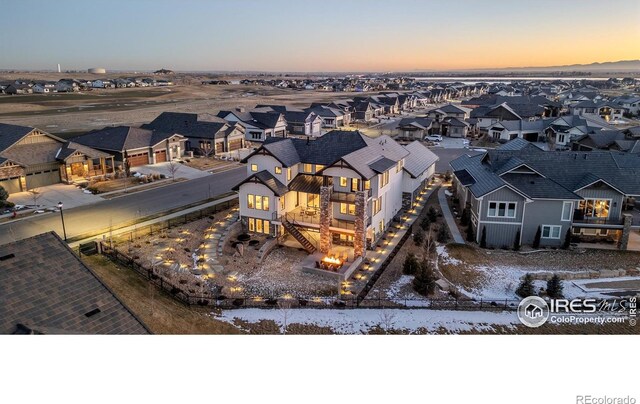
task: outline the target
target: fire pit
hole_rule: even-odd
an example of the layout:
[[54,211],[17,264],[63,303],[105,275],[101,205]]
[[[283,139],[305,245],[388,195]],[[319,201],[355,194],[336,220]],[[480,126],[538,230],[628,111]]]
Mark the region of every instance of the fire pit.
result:
[[336,272],[339,270],[343,263],[339,258],[330,256],[326,256],[322,258],[322,260],[317,263],[319,268],[330,271]]

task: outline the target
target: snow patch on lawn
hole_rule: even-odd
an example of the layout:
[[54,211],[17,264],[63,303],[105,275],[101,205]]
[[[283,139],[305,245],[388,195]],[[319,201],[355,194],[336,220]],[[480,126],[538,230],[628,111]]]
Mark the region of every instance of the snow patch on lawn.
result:
[[[455,311],[441,310],[363,309],[349,309],[345,310],[323,309],[298,309],[287,312],[287,324],[315,325],[321,327],[328,327],[338,334],[365,334],[376,327],[393,329],[413,333],[424,329],[428,332],[436,332],[441,328],[453,333],[464,331],[490,331],[495,330],[494,326],[501,326],[512,327],[520,323],[515,312]],[[224,310],[216,319],[233,324],[235,319],[241,320],[251,323],[257,323],[263,320],[271,320],[278,324],[282,333],[284,329],[283,325],[284,315],[280,310],[255,309]]]
[[[414,276],[406,275],[401,275],[399,279],[398,279],[389,286],[386,291],[386,298],[395,303],[405,305],[409,307],[426,307],[430,304],[429,300],[414,292],[411,285],[414,278]],[[371,293],[370,297],[375,299],[376,295]]]
[[445,245],[438,245],[436,248],[437,253],[439,257],[443,262],[445,264],[456,265],[460,265],[464,263],[461,260],[451,257],[448,252]]

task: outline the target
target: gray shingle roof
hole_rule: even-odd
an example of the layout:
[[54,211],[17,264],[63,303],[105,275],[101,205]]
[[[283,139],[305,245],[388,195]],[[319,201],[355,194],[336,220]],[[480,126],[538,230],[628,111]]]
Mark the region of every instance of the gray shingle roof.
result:
[[30,132],[35,128],[22,126],[0,123],[0,152],[5,150],[17,142]]
[[153,146],[173,135],[174,134],[155,131],[127,126],[119,126],[115,127],[110,127],[90,132],[72,139],[73,142],[93,148],[104,150],[121,152],[121,151]]
[[250,176],[246,179],[231,189],[236,191],[239,190],[240,186],[245,183],[252,182],[259,182],[268,187],[275,195],[280,196],[285,195],[289,190],[287,186],[283,184],[268,171],[264,170]]
[[551,179],[529,174],[521,174],[509,173],[502,176],[502,179],[532,199],[560,199],[571,200],[582,199],[581,197],[559,185]]
[[409,155],[405,157],[404,170],[414,177],[418,177],[439,160],[438,156],[418,141],[414,141],[405,146],[405,149],[409,151]]
[[186,137],[197,138],[212,139],[224,137],[225,132],[229,125],[221,119],[219,122],[204,121],[198,121],[198,114],[170,112],[163,112],[158,117],[148,124],[143,124],[141,128],[154,130],[163,133],[177,133]]
[[320,189],[322,185],[323,180],[322,176],[318,176],[302,174],[298,174],[290,183],[289,186],[289,190],[293,191],[309,193],[316,194],[320,194]]
[[94,273],[85,266],[55,233],[51,232],[0,246],[0,334],[23,333],[126,334],[148,334],[149,330],[144,325],[99,279]]

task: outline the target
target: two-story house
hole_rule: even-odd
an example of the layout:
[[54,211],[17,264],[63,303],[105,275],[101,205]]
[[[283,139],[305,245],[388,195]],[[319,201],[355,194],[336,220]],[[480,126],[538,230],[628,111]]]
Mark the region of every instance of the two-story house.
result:
[[480,242],[484,238],[488,247],[511,247],[518,236],[520,244],[533,244],[538,228],[541,234],[540,246],[562,246],[568,231],[576,237],[605,238],[616,241],[621,249],[626,249],[632,222],[631,215],[626,215],[623,209],[629,199],[640,194],[640,162],[633,154],[617,152],[567,152],[545,151],[522,139],[515,139],[495,149],[475,156],[463,155],[450,163],[454,171],[456,195],[462,207],[470,209],[471,219],[476,241]]
[[417,193],[424,188],[433,174],[436,156],[417,141],[405,148],[387,136],[371,139],[358,131],[335,131],[328,133],[314,140],[293,138],[271,138],[243,160],[247,165],[248,177],[233,189],[239,192],[240,214],[248,231],[279,236],[291,234],[310,254],[318,250],[327,255],[334,243],[351,246],[353,257],[364,257],[366,245],[372,245],[381,236],[408,199],[410,204]]
[[244,129],[245,139],[250,142],[263,142],[270,137],[286,137],[287,133],[287,123],[283,114],[279,112],[271,110],[270,108],[262,109],[258,109],[247,112],[240,108],[235,111],[219,111],[216,116],[230,122],[238,122]]

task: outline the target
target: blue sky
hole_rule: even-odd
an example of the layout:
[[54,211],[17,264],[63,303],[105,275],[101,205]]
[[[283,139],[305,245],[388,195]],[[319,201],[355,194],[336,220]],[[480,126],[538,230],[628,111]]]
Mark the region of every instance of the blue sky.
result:
[[345,71],[350,70],[372,71],[554,65],[640,58],[640,2],[633,0],[612,0],[518,1],[496,0],[475,1],[359,0],[290,1],[278,0],[240,0],[236,1],[172,0],[87,0],[83,1],[67,0],[0,0],[0,8],[4,17],[0,29],[0,69],[53,69],[59,62],[64,69],[82,69],[97,66],[113,70],[155,69],[163,67],[179,70]]

